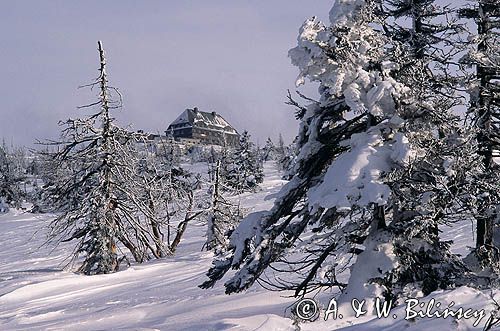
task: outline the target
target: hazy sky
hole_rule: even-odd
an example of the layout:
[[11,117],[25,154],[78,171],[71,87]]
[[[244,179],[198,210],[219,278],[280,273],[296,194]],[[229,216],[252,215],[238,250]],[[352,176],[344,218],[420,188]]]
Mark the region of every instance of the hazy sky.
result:
[[[187,107],[197,106],[202,110],[219,112],[239,130],[248,129],[262,144],[268,135],[276,139],[280,131],[289,142],[297,132],[297,123],[293,117],[293,109],[284,104],[287,89],[293,89],[298,70],[290,64],[287,53],[290,48],[295,46],[299,27],[306,18],[315,15],[326,21],[333,0],[286,0],[254,1],[216,0],[110,1],[0,0],[0,136],[17,144],[33,145],[33,140],[58,137],[58,120],[79,116],[76,106],[93,101],[93,94],[77,89],[79,85],[89,82],[97,76],[98,57],[96,40],[102,40],[108,57],[108,69],[111,84],[119,88],[124,96],[124,108],[116,116],[121,124],[132,124],[134,129],[162,131]],[[312,87],[304,91],[314,96],[315,91]]]

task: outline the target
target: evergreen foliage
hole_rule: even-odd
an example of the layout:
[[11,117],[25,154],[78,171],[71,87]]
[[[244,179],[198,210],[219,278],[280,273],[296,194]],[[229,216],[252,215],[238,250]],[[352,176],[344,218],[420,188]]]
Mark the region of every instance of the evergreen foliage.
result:
[[220,174],[225,189],[233,190],[235,193],[240,193],[244,191],[252,191],[258,188],[258,184],[262,183],[264,175],[263,174],[262,163],[259,157],[256,149],[254,145],[250,140],[250,134],[245,130],[240,137],[239,145],[234,149],[229,150],[225,149],[222,153],[221,158],[221,165]]
[[206,246],[207,250],[213,250],[217,253],[223,253],[227,247],[229,234],[233,231],[241,217],[239,206],[236,205],[228,200],[223,193],[223,184],[221,176],[221,168],[222,162],[220,159],[214,162],[210,170],[212,181],[209,187],[210,201],[210,205],[207,212],[207,237]]
[[[295,161],[290,182],[283,187],[271,210],[252,214],[246,217],[231,235],[227,254],[215,260],[204,288],[212,286],[231,268],[239,270],[225,283],[227,293],[243,291],[263,276],[264,270],[271,270],[293,274],[288,277],[281,275],[268,283],[283,289],[294,289],[297,296],[318,288],[336,286],[341,287],[345,299],[361,296],[367,298],[382,294],[389,298],[401,298],[409,292],[419,290],[428,293],[438,288],[452,287],[462,282],[468,271],[459,258],[450,252],[450,243],[440,240],[439,228],[452,224],[457,219],[470,216],[471,209],[465,202],[477,164],[474,140],[469,132],[465,132],[453,110],[462,103],[455,84],[462,79],[453,73],[460,50],[453,48],[462,28],[450,17],[452,11],[426,0],[417,2],[395,1],[336,1],[330,13],[330,26],[324,25],[315,18],[306,21],[300,31],[298,46],[290,51],[292,62],[301,69],[297,84],[304,84],[305,78],[318,82],[321,98],[317,101],[304,97],[309,103],[304,107],[290,98],[290,103],[297,108],[296,116],[300,123]],[[338,283],[336,276],[350,268],[349,284]],[[408,28],[399,20],[413,23]]]
[[276,149],[273,142],[269,136],[266,141],[266,143],[262,150],[262,160],[265,162],[271,160],[275,158],[275,151]]
[[24,155],[20,155],[15,153],[9,153],[9,151],[4,144],[0,148],[0,212],[4,212],[8,210],[8,206],[19,208],[25,197],[25,192],[22,192],[21,185],[26,179],[25,168],[23,165],[24,159]]
[[500,34],[500,2],[496,0],[479,0],[473,2],[472,6],[460,9],[461,16],[467,19],[469,23],[473,22],[476,30],[468,34],[468,52],[462,59],[462,63],[475,69],[469,74],[466,87],[469,93],[470,99],[468,114],[470,122],[476,129],[477,153],[481,163],[473,177],[473,184],[470,188],[470,197],[469,202],[477,223],[476,236],[476,247],[472,253],[481,266],[479,271],[482,275],[486,271],[493,271],[492,278],[496,279],[500,273],[500,165],[494,159],[500,157]]
[[[87,117],[68,120],[60,124],[64,127],[61,141],[46,143],[53,149],[42,153],[54,166],[56,175],[49,178],[44,194],[46,204],[60,212],[51,225],[50,241],[77,241],[73,261],[83,254],[84,260],[78,271],[88,275],[114,272],[128,255],[122,248],[127,249],[138,263],[153,257],[158,258],[172,253],[177,245],[188,221],[194,217],[191,212],[193,197],[189,175],[174,167],[175,161],[167,151],[160,162],[151,161],[146,138],[142,133],[133,133],[116,125],[111,113],[121,107],[121,96],[116,88],[109,86],[104,52],[101,42],[98,42],[100,59],[99,78],[85,87],[98,87],[100,96],[97,101],[79,108],[85,109],[98,107],[97,111]],[[175,239],[165,248],[160,227],[166,224],[170,232],[172,216],[179,217],[181,212],[185,212],[183,223],[177,230]]]

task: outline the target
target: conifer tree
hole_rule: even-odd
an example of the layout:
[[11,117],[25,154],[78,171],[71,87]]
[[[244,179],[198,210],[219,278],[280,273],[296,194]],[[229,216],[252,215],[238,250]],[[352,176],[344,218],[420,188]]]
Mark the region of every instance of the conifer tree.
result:
[[25,166],[23,166],[24,156],[9,152],[4,143],[0,148],[0,212],[5,212],[8,208],[8,206],[19,208],[25,196],[25,194],[20,187],[22,183],[26,179],[25,170]]
[[286,147],[282,136],[280,132],[278,139],[278,142],[275,148],[275,159],[277,163],[278,168],[280,171],[284,171],[287,169],[286,166],[288,164],[287,147]]
[[[307,79],[319,82],[320,99],[298,107],[296,115],[300,122],[293,176],[277,197],[272,210],[249,214],[232,233],[227,256],[216,260],[203,287],[210,287],[231,268],[239,270],[225,284],[227,293],[239,292],[249,287],[273,264],[272,270],[288,271],[296,275],[286,280],[280,276],[278,287],[292,289],[299,295],[321,287],[339,286],[348,300],[356,295],[367,298],[382,294],[389,298],[402,296],[405,286],[416,287],[427,293],[439,287],[452,286],[464,269],[458,258],[449,252],[449,244],[441,241],[437,233],[438,225],[450,221],[460,213],[450,208],[459,203],[460,191],[455,183],[461,183],[460,154],[468,151],[456,126],[458,120],[450,111],[457,101],[453,98],[441,98],[431,94],[426,81],[422,88],[413,85],[429,78],[430,62],[435,61],[438,69],[447,69],[447,64],[425,56],[432,37],[412,25],[410,33],[419,34],[421,42],[415,45],[404,44],[384,21],[378,2],[336,1],[330,13],[330,27],[313,18],[305,22],[300,31],[298,46],[290,51],[292,63],[300,68],[299,85]],[[337,275],[351,268],[349,285],[338,282]],[[412,249],[424,248],[414,261],[410,261]],[[432,265],[439,265],[440,271],[433,270]]]
[[263,148],[262,152],[263,152],[262,158],[264,162],[265,162],[271,159],[274,159],[275,149],[274,143],[273,142],[269,136],[264,147]]
[[240,137],[239,145],[233,150],[224,150],[221,157],[221,166],[220,175],[226,189],[234,190],[236,193],[240,193],[244,191],[255,190],[264,178],[261,161],[258,156],[254,145],[250,140],[250,134],[245,130]]
[[476,31],[472,32],[468,39],[470,47],[467,55],[462,59],[463,63],[473,66],[475,70],[470,76],[468,89],[470,97],[469,115],[477,130],[478,155],[482,163],[474,177],[474,184],[470,188],[474,213],[477,222],[475,254],[482,266],[495,271],[498,277],[500,270],[500,168],[494,157],[500,157],[500,36],[500,2],[496,0],[477,0],[472,7],[461,9],[460,15],[474,21]]
[[156,238],[149,227],[144,226],[136,211],[146,211],[147,205],[141,194],[132,188],[137,186],[130,180],[135,180],[133,166],[138,163],[136,150],[138,142],[141,138],[140,134],[132,133],[116,125],[112,112],[121,107],[121,96],[116,88],[111,87],[108,82],[107,65],[102,43],[98,41],[98,47],[100,62],[99,77],[85,87],[95,87],[99,90],[98,100],[90,104],[78,108],[82,110],[98,108],[95,112],[83,118],[69,119],[61,123],[63,127],[61,141],[47,142],[56,152],[47,152],[46,156],[53,158],[60,173],[46,189],[45,197],[60,213],[51,224],[49,241],[77,241],[74,253],[74,259],[83,254],[84,260],[78,271],[88,275],[115,272],[118,268],[119,262],[127,256],[121,251],[122,244],[139,263],[147,257],[149,251],[155,251],[154,243]]
[[210,205],[208,209],[207,220],[207,237],[206,246],[207,250],[214,250],[217,254],[222,252],[227,248],[229,234],[233,231],[241,215],[240,214],[239,207],[230,202],[223,194],[223,182],[221,176],[221,169],[222,161],[219,159],[213,164],[211,169],[210,169],[212,181],[209,187],[210,201]]
[[[405,1],[381,0],[378,14],[383,20],[384,30],[391,40],[392,60],[398,67],[393,74],[396,79],[410,87],[406,102],[399,105],[400,116],[407,122],[408,138],[416,152],[410,166],[393,172],[388,179],[395,202],[393,209],[393,220],[390,227],[396,235],[395,242],[396,254],[401,262],[391,275],[399,285],[413,281],[427,294],[438,288],[452,285],[463,273],[464,265],[448,251],[451,243],[440,240],[440,229],[447,229],[455,221],[469,216],[469,211],[463,198],[468,194],[470,172],[477,165],[473,157],[475,145],[471,134],[452,110],[463,103],[459,90],[462,77],[457,66],[457,59],[462,51],[461,42],[462,25],[457,22],[454,9],[447,6],[441,7],[433,0]],[[410,26],[402,22],[411,22]]]

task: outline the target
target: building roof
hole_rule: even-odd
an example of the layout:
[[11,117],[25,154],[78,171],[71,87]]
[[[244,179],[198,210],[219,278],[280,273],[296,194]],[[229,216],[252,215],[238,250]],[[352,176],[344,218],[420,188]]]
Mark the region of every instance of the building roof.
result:
[[207,126],[207,129],[224,131],[226,133],[233,134],[237,134],[237,132],[222,116],[215,112],[206,112],[198,110],[196,107],[192,109],[187,109],[182,113],[181,113],[177,119],[170,124],[169,128],[172,126],[177,126],[183,124],[187,124],[194,127],[197,126]]

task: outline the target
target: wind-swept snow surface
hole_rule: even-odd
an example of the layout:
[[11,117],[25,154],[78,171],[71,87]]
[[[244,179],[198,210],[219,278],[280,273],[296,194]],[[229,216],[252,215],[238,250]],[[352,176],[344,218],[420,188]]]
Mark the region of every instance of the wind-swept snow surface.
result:
[[[51,247],[40,247],[44,238],[44,225],[50,219],[50,215],[33,215],[12,210],[6,214],[0,215],[0,330],[230,330],[295,330],[292,319],[287,318],[296,299],[283,297],[289,293],[268,292],[259,287],[250,288],[249,292],[227,296],[221,283],[208,291],[196,287],[207,279],[205,275],[212,261],[212,254],[200,250],[206,239],[204,226],[192,224],[175,257],[132,266],[115,274],[84,276],[61,270],[61,263],[70,253],[69,246],[62,245],[51,252]],[[404,305],[393,310],[402,318],[377,319],[373,316],[339,319],[320,320],[310,323],[300,323],[301,330],[329,330],[346,328],[350,330],[423,330],[436,327],[440,330],[467,330],[472,327],[473,319],[455,322],[451,319],[437,319],[421,318],[416,322],[403,320]],[[277,192],[284,183],[277,172],[273,163],[265,163],[265,181],[261,192],[243,194],[240,200],[249,213],[270,208],[272,201],[263,199],[269,194]],[[457,305],[476,309],[492,307],[488,294],[465,288],[430,295],[447,304],[454,299]],[[455,233],[462,247],[471,244],[463,233]],[[324,307],[328,303],[329,295],[322,294],[320,302]],[[465,232],[472,230],[469,223],[460,228]],[[486,316],[476,329],[480,330],[486,322]]]
[[[52,246],[39,248],[45,236],[43,227],[51,216],[27,214],[11,210],[8,214],[0,215],[0,330],[132,330],[214,330],[227,329],[238,325],[239,318],[250,330],[260,327],[264,330],[276,329],[273,320],[279,320],[276,325],[290,325],[290,320],[277,318],[285,315],[285,309],[295,300],[288,298],[281,298],[279,293],[270,293],[261,289],[255,289],[243,294],[227,296],[221,286],[207,291],[196,287],[205,280],[205,274],[212,262],[212,254],[201,250],[205,240],[205,227],[194,224],[188,228],[189,232],[181,243],[175,257],[134,266],[114,274],[91,276],[85,276],[62,270],[63,260],[71,253],[69,246],[62,245],[51,253]],[[267,163],[265,191],[241,196],[243,206],[252,211],[268,207],[273,201],[264,201],[264,196],[277,190],[284,184],[273,163]]]

